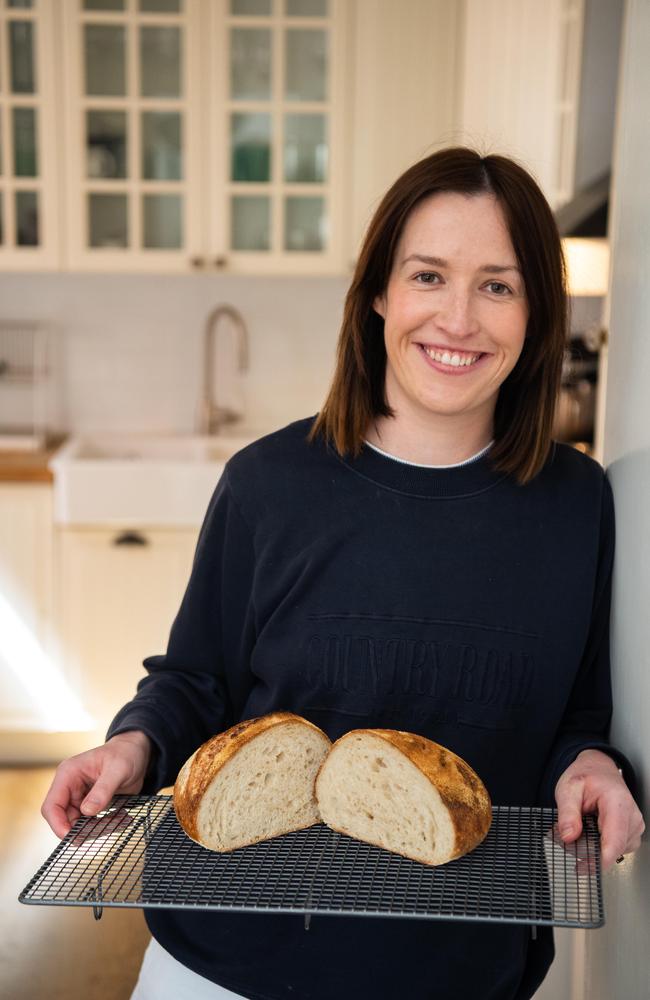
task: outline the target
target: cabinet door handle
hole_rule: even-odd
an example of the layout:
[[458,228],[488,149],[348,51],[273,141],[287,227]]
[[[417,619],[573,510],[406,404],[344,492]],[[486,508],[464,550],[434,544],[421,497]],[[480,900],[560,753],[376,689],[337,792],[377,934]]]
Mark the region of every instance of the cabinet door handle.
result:
[[136,531],[126,531],[114,537],[112,544],[116,546],[145,546],[149,545],[148,539],[140,533]]

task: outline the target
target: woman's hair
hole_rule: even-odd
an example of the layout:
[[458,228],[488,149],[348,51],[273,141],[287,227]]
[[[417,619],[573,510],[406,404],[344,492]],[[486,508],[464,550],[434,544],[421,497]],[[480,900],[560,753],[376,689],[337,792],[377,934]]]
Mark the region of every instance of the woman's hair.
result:
[[396,181],[383,198],[367,230],[347,297],[337,351],[337,363],[327,398],[310,432],[310,439],[322,434],[341,454],[358,455],[371,422],[377,417],[394,415],[385,397],[386,353],[383,334],[384,321],[373,308],[374,301],[386,291],[397,245],[410,214],[422,200],[439,192],[494,195],[500,205],[524,281],[529,313],[523,350],[513,370],[500,387],[494,417],[494,442],[488,457],[494,468],[512,475],[521,485],[531,480],[543,467],[552,445],[551,433],[568,327],[568,306],[565,265],[558,231],[550,207],[534,179],[512,159],[497,155],[482,156],[470,148],[458,147],[439,151],[412,166]]

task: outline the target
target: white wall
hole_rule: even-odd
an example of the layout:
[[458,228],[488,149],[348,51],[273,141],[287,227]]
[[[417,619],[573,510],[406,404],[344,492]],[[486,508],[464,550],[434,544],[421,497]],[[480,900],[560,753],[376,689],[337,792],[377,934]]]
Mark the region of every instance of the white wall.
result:
[[60,372],[63,411],[60,424],[67,431],[107,430],[165,432],[189,432],[195,428],[202,375],[203,326],[210,311],[217,303],[228,302],[239,308],[248,325],[250,340],[250,369],[237,385],[227,349],[223,365],[229,369],[219,383],[229,402],[245,410],[247,425],[256,430],[270,430],[319,410],[330,379],[347,280],[342,278],[249,278],[243,277],[28,274],[0,276],[0,298],[4,318],[42,320],[53,324],[60,347]]
[[[650,280],[650,204],[647,166],[650,161],[650,62],[647,55],[650,36],[650,0],[628,0],[624,28],[614,169],[614,195],[611,228],[613,270],[610,309],[610,339],[603,457],[611,475],[617,510],[617,542],[612,617],[612,653],[615,712],[611,739],[628,754],[637,770],[643,792],[643,810],[647,821],[650,814],[648,783],[650,776],[650,621],[648,610],[650,587]],[[583,1000],[647,1000],[650,996],[650,853],[647,837],[640,852],[604,878],[606,926],[586,935],[586,967]]]

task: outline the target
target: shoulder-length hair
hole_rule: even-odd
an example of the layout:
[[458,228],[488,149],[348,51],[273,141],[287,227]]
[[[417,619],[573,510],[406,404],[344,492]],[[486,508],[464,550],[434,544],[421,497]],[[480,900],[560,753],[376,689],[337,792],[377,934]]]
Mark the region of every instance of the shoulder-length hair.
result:
[[565,265],[557,227],[548,202],[530,174],[510,158],[492,154],[484,157],[467,147],[443,149],[413,165],[388,190],[369,224],[346,299],[333,379],[324,405],[311,428],[310,440],[321,434],[342,454],[358,455],[373,418],[394,415],[385,397],[386,351],[384,341],[384,321],[373,308],[374,301],[386,291],[396,248],[409,215],[422,200],[438,192],[494,195],[501,206],[523,278],[529,311],[524,347],[516,365],[501,386],[495,410],[494,443],[488,456],[493,467],[513,476],[523,486],[542,469],[552,447],[552,428],[568,328],[568,303]]

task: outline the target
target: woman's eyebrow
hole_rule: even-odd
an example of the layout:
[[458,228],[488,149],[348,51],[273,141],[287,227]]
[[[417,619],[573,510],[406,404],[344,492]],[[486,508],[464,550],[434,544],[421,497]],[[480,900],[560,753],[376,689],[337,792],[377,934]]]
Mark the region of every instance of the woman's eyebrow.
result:
[[[449,262],[439,257],[419,254],[413,254],[402,260],[402,266],[412,261],[416,261],[434,266],[445,267],[449,267]],[[479,268],[480,271],[491,273],[502,273],[508,271],[514,271],[521,275],[521,269],[515,265],[498,265],[485,265]]]
[[417,254],[413,254],[402,260],[402,266],[411,261],[418,261],[423,263],[441,267],[448,266],[448,262],[441,258],[430,256]]
[[486,265],[479,269],[489,273],[502,273],[508,271],[514,271],[521,275],[521,269],[515,265]]

